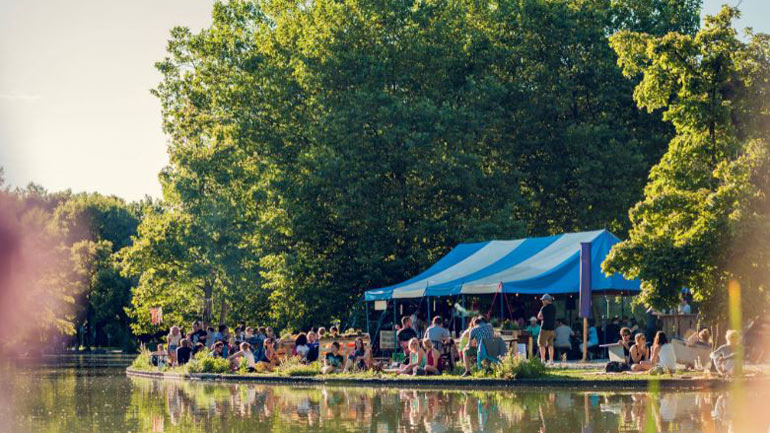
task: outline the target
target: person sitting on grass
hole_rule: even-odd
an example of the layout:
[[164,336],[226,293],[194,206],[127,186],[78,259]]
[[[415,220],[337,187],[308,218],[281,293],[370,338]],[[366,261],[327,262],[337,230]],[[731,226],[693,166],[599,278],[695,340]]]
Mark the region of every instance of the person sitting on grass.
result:
[[204,343],[200,341],[196,343],[192,349],[192,352],[191,357],[195,357],[196,356],[198,352],[203,351],[207,348],[206,347]]
[[344,360],[343,355],[339,353],[340,351],[340,344],[336,341],[331,344],[331,352],[328,352],[324,358],[324,365],[321,369],[321,373],[324,374],[338,373],[342,371],[343,362]]
[[413,338],[408,342],[409,358],[409,362],[398,370],[398,374],[406,374],[417,375],[417,369],[424,369],[425,365],[425,356],[424,351],[420,348],[420,344],[418,338]]
[[339,337],[339,331],[337,326],[331,326],[329,330],[330,336],[329,334],[329,338],[334,339],[340,338]]
[[[470,331],[475,327],[476,321],[475,317],[470,320],[468,328],[461,334],[460,339],[458,346],[458,350],[460,358],[464,360],[466,351],[467,348],[472,345],[473,342],[470,341]],[[475,351],[469,351],[470,355],[474,358],[473,361],[475,361]],[[468,362],[471,362],[470,358]]]
[[306,357],[308,363],[314,362],[318,359],[319,355],[320,345],[318,341],[317,334],[311,330],[307,335],[307,344],[309,348],[308,353]]
[[624,354],[625,362],[626,364],[630,364],[630,349],[633,344],[631,341],[631,331],[628,327],[623,327],[620,331],[621,338],[617,343],[622,346]]
[[210,356],[215,357],[223,358],[225,357],[223,354],[224,344],[222,341],[218,341],[212,346],[212,350],[209,354]]
[[168,356],[168,351],[164,349],[164,344],[158,344],[155,352],[150,352],[151,358],[151,363],[155,366],[162,368],[166,365]]
[[494,328],[489,324],[484,316],[478,315],[475,322],[476,325],[470,330],[469,337],[469,341],[476,341],[476,348],[469,345],[464,350],[463,358],[465,370],[461,377],[466,377],[471,375],[471,366],[470,361],[471,351],[477,351],[479,346],[481,345],[484,339],[490,338],[494,337]]
[[273,368],[278,366],[280,362],[278,355],[275,348],[274,341],[272,338],[269,337],[264,340],[264,350],[261,357],[258,361],[265,364],[267,370],[271,372]]
[[254,355],[251,349],[250,343],[245,342],[240,343],[240,350],[234,353],[228,357],[234,370],[238,369],[240,365],[240,359],[242,358],[246,360],[248,372],[256,372],[256,364]]
[[441,375],[440,366],[440,355],[439,351],[434,348],[433,341],[429,338],[425,338],[423,341],[423,346],[425,354],[425,363],[424,370],[425,374],[430,375]]
[[643,333],[637,333],[635,336],[635,343],[631,348],[629,352],[630,363],[631,365],[631,370],[636,372],[649,370],[653,365],[650,361],[650,351],[646,344],[646,338]]
[[347,360],[343,372],[348,372],[352,368],[363,371],[369,367],[367,364],[367,352],[362,338],[359,337],[355,339],[354,348],[353,352],[348,355]]
[[295,340],[295,345],[292,351],[292,356],[299,356],[303,362],[307,362],[307,356],[310,350],[308,343],[307,335],[304,333],[300,333]]
[[691,335],[687,340],[687,344],[693,346],[699,345],[702,346],[711,346],[711,337],[709,328],[705,328],[700,331]]
[[185,338],[180,341],[180,347],[176,351],[176,361],[179,366],[186,364],[190,359],[192,352],[192,350],[189,339]]
[[726,344],[721,346],[711,353],[710,356],[713,366],[720,375],[729,376],[734,376],[736,368],[735,361],[735,354],[739,344],[739,335],[737,331],[733,330],[728,330],[725,337],[727,342]]
[[673,374],[676,370],[676,359],[673,345],[668,340],[666,334],[662,331],[657,331],[651,350],[650,360],[652,365],[651,373],[656,374],[667,372]]

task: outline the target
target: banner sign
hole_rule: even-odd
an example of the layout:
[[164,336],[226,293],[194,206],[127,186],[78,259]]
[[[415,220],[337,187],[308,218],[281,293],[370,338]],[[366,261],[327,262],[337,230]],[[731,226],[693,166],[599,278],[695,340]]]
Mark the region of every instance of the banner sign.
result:
[[591,242],[582,242],[580,250],[580,285],[579,289],[580,297],[580,302],[579,317],[584,318],[589,318],[591,315],[591,303],[592,291],[591,282],[592,278],[591,273]]

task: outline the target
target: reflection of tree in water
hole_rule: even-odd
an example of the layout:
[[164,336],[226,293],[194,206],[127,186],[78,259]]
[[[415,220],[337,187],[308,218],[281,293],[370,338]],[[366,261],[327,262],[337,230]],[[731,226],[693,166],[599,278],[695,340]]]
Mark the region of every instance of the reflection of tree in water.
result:
[[[730,419],[724,402],[730,399],[726,393],[603,393],[559,391],[473,391],[403,390],[355,387],[300,387],[236,384],[209,384],[193,382],[157,381],[137,378],[132,380],[134,387],[132,406],[141,424],[140,431],[151,431],[159,425],[166,432],[268,431],[275,432],[425,432],[429,433],[498,431],[585,432],[613,431],[632,432],[652,431],[665,432],[703,431],[728,432]],[[158,423],[158,417],[165,419],[166,423]]]

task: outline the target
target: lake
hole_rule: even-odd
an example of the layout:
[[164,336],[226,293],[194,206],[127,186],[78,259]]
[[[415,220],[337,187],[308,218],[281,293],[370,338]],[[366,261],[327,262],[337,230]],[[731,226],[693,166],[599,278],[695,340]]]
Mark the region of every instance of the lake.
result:
[[14,368],[5,365],[0,368],[0,431],[17,432],[286,432],[370,432],[374,433],[403,432],[617,432],[769,432],[768,392],[754,390],[743,392],[592,392],[542,389],[507,391],[444,390],[325,386],[308,387],[192,382],[126,377],[121,366],[78,365]]

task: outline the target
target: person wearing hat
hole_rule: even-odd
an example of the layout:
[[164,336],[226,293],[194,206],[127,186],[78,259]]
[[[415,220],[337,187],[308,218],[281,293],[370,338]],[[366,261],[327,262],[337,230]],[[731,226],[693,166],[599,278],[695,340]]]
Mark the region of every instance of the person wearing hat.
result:
[[553,296],[546,294],[541,297],[541,299],[543,306],[536,317],[541,321],[540,331],[537,340],[542,361],[546,363],[546,348],[548,349],[548,353],[550,356],[550,362],[554,363],[554,348],[556,309],[553,303]]

